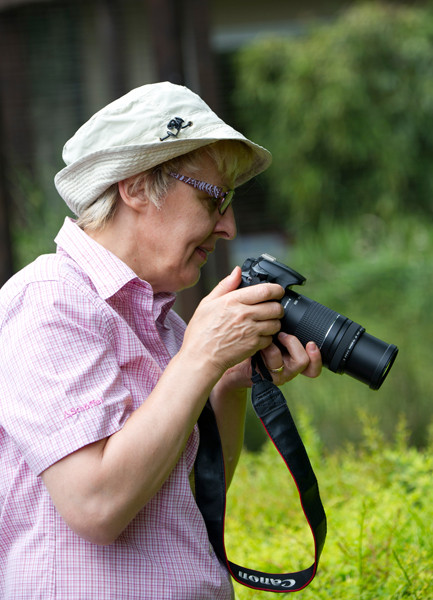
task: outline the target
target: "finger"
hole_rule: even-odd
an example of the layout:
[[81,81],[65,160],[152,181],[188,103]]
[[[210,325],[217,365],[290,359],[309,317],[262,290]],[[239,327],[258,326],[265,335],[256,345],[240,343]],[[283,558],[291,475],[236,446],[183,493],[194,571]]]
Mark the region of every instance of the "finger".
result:
[[241,282],[241,268],[237,265],[230,274],[218,283],[216,287],[208,294],[207,298],[212,299],[220,297],[232,291],[236,290],[239,286]]
[[310,362],[310,358],[306,350],[303,346],[299,339],[292,335],[281,332],[278,336],[278,340],[287,351],[287,353],[283,352],[283,356],[285,367],[283,374],[286,382],[308,369]]
[[305,349],[309,357],[310,361],[309,365],[302,374],[308,377],[313,378],[317,377],[320,375],[322,368],[322,360],[320,350],[315,342],[308,342]]
[[[284,310],[281,303],[273,301],[266,302],[250,305],[247,310],[250,317],[255,321],[262,321],[278,319],[281,326],[281,320],[284,315]],[[280,327],[274,332],[279,331]]]
[[289,361],[290,366],[293,370],[294,375],[301,373],[306,376],[313,378],[320,375],[322,367],[322,363],[320,351],[316,344],[310,341],[305,349],[300,341],[294,336],[281,332],[278,337],[279,342],[286,348],[290,356]]
[[240,267],[236,266],[232,273],[218,283],[216,287],[207,295],[206,299],[209,300],[215,299],[233,291],[237,290],[237,299],[244,304],[255,304],[265,302],[272,300],[280,300],[284,295],[284,289],[278,284],[265,283],[239,288],[242,278],[242,273]]
[[[284,368],[284,362],[282,354],[280,349],[272,342],[268,347],[263,349],[261,352],[262,357],[266,366],[271,373],[277,371],[281,373]],[[283,367],[283,369],[280,368]]]
[[281,345],[288,353],[291,357],[301,359],[306,352],[305,349],[299,339],[293,335],[289,334],[285,332],[280,332],[278,336],[278,341]]
[[239,288],[236,293],[239,301],[245,304],[255,304],[268,302],[274,300],[281,300],[284,295],[284,288],[278,284],[268,283],[264,283],[255,285]]
[[268,319],[261,321],[256,321],[250,329],[252,334],[253,328],[259,338],[267,337],[267,342],[265,346],[262,342],[260,345],[260,349],[264,349],[270,346],[273,341],[273,337],[280,331],[281,325],[281,321],[278,319]]

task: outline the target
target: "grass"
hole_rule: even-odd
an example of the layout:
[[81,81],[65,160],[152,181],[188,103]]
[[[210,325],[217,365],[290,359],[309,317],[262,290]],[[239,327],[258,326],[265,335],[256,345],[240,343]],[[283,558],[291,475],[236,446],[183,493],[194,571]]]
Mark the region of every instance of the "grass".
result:
[[[338,600],[396,600],[400,599],[429,600],[433,597],[433,492],[431,483],[433,472],[432,442],[422,452],[409,445],[408,428],[400,423],[393,444],[389,443],[380,431],[377,421],[358,411],[363,433],[359,447],[347,446],[331,453],[324,452],[320,439],[303,412],[297,425],[314,466],[328,520],[328,533],[317,576],[308,587],[297,593],[303,599]],[[313,542],[289,474],[271,443],[266,443],[259,453],[244,452],[229,494],[227,515],[226,544],[229,559],[243,566],[271,572],[288,572],[308,567],[313,561]],[[256,591],[235,583],[236,599],[241,600],[270,598],[269,593]]]

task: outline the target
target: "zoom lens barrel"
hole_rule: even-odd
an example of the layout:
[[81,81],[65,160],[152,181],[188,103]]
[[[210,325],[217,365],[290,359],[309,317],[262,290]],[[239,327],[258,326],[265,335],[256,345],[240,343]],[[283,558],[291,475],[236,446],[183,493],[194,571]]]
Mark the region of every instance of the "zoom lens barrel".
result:
[[379,389],[386,377],[396,357],[398,350],[396,346],[387,343],[366,333],[363,327],[331,309],[291,290],[287,290],[285,295],[281,301],[284,309],[284,316],[282,320],[282,331],[295,335],[304,346],[310,341],[314,341],[320,349],[324,366],[337,373],[346,373],[366,384],[373,390]]

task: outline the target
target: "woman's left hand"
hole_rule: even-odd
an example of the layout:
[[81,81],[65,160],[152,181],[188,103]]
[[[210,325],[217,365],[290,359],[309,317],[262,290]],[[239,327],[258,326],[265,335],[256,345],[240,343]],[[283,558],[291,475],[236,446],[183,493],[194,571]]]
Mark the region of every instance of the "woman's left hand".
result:
[[286,349],[282,352],[274,343],[261,351],[265,364],[272,375],[275,385],[281,385],[291,380],[299,374],[312,378],[318,377],[321,373],[322,365],[320,350],[314,342],[309,342],[305,349],[296,336],[281,332],[278,335],[278,341]]
[[[251,360],[250,358],[227,370],[215,386],[211,396],[212,405],[216,415],[224,452],[227,485],[231,481],[242,447],[246,405],[246,388],[252,386],[251,375]],[[315,378],[321,373],[322,364],[320,351],[315,343],[309,342],[305,348],[295,336],[279,332],[278,341],[284,349],[283,351],[273,343],[260,352],[266,366],[272,375],[273,382],[279,386],[289,381],[299,374]]]
[[[322,368],[322,363],[320,351],[315,342],[309,342],[305,348],[295,336],[281,332],[278,335],[278,341],[285,349],[283,352],[277,345],[272,344],[260,352],[266,366],[272,375],[273,381],[276,385],[280,386],[294,378],[299,374],[312,378],[316,378],[320,375]],[[223,375],[222,379],[227,387],[232,388],[240,388],[251,387],[251,361],[248,359],[230,369]]]

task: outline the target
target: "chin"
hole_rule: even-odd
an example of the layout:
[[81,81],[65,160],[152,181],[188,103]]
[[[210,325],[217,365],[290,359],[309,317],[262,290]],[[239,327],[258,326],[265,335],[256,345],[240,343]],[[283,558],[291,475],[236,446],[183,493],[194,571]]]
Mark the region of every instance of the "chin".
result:
[[186,280],[181,283],[180,287],[178,287],[176,291],[180,291],[194,287],[198,282],[200,278],[201,274],[201,273],[200,269],[194,276]]

